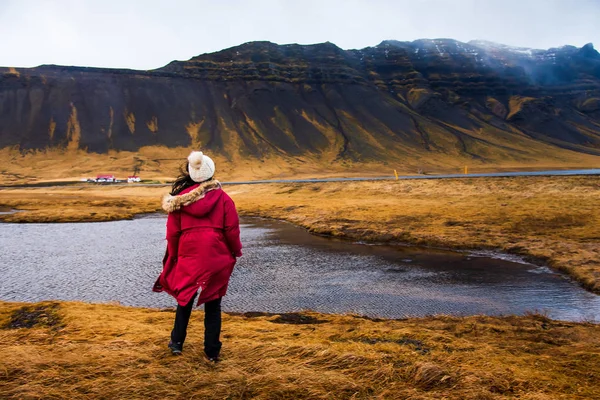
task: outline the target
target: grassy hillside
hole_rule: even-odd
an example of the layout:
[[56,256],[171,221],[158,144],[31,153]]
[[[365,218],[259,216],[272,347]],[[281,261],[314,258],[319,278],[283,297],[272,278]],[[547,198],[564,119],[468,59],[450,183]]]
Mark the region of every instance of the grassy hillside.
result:
[[[494,162],[448,154],[429,154],[411,153],[402,158],[366,162],[337,159],[334,153],[326,155],[306,155],[295,157],[271,156],[259,159],[237,155],[230,159],[217,154],[208,153],[215,161],[220,179],[226,181],[238,181],[262,179],[284,179],[351,176],[393,176],[395,170],[400,174],[413,175],[417,174],[462,173],[466,165],[471,173],[488,172],[596,168],[600,166],[600,157],[536,144],[529,159],[504,158],[501,154],[495,154]],[[103,154],[55,149],[21,152],[15,149],[0,149],[0,185],[16,185],[26,183],[62,181],[78,181],[85,178],[94,178],[99,174],[113,174],[120,179],[136,173],[147,181],[172,181],[192,149],[187,147],[171,148],[160,146],[147,146],[137,152],[113,151]]]

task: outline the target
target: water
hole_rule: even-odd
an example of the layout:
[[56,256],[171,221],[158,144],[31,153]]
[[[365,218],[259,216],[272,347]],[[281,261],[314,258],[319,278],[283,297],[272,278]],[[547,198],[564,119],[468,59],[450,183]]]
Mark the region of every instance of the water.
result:
[[[362,245],[315,236],[287,223],[250,219],[242,225],[243,254],[233,274],[229,292],[222,304],[226,311],[288,312],[309,309],[330,313],[352,313],[377,317],[397,318],[438,314],[467,315],[480,314],[497,315],[542,312],[555,319],[600,321],[600,297],[585,291],[565,277],[546,268],[520,262],[514,258],[485,253],[473,254],[399,246]],[[119,302],[125,305],[151,307],[172,307],[175,301],[164,293],[155,293],[150,290],[160,271],[165,244],[164,239],[165,218],[161,215],[126,221],[95,223],[29,224],[0,224],[0,299],[9,301],[80,300],[91,302]]]
[[16,210],[5,208],[0,207],[0,215],[8,215],[13,214],[17,212],[19,212],[20,211]]

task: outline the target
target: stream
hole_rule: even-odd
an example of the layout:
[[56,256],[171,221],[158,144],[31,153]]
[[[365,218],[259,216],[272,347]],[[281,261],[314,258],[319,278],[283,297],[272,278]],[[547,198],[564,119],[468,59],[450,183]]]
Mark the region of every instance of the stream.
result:
[[[245,312],[249,311],[284,312],[311,310],[328,313],[350,313],[372,317],[399,318],[439,314],[460,315],[486,314],[491,315],[524,314],[530,312],[541,312],[554,319],[577,321],[600,321],[600,296],[585,291],[568,278],[545,267],[526,263],[516,257],[491,253],[458,252],[415,247],[360,244],[312,235],[303,229],[284,222],[256,219],[242,219],[243,256],[238,260],[223,307],[225,311]],[[176,303],[167,294],[150,291],[160,271],[165,245],[164,239],[166,218],[160,214],[131,220],[93,223],[0,224],[0,299],[5,301],[78,300],[89,302],[118,302],[124,305],[140,307],[172,307]]]

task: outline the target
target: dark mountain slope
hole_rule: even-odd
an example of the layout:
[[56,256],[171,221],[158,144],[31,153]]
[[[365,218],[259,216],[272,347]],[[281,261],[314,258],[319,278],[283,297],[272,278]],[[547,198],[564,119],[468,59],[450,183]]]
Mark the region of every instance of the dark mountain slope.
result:
[[485,42],[463,43],[447,39],[407,42],[385,41],[375,47],[345,51],[330,43],[304,46],[254,42],[147,71],[51,66],[26,69],[0,68],[0,147],[19,146],[21,150],[55,147],[104,153],[110,149],[135,151],[144,145],[191,146],[216,152],[230,158],[298,157],[313,156],[328,160],[376,161],[445,157],[491,162],[501,160],[525,161],[572,156],[571,151],[600,155],[600,55],[591,44],[580,48],[570,46],[546,50],[521,49]]

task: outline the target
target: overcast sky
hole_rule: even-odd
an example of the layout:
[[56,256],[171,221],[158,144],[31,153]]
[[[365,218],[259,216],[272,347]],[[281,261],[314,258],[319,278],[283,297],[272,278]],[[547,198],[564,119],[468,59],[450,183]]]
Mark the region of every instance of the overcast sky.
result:
[[569,44],[580,46],[593,41],[600,48],[600,0],[298,0],[167,0],[0,0],[0,66],[30,67],[42,64],[52,64],[145,69],[159,68],[172,60],[184,60],[203,53],[216,51],[250,41],[267,40],[281,44],[294,43],[308,44],[330,41],[345,49],[361,48],[375,45],[386,39],[406,41],[422,38],[452,38],[464,41],[483,39],[522,47],[547,48]]

